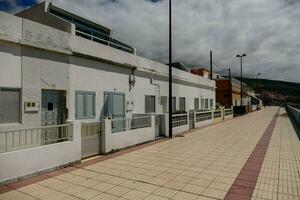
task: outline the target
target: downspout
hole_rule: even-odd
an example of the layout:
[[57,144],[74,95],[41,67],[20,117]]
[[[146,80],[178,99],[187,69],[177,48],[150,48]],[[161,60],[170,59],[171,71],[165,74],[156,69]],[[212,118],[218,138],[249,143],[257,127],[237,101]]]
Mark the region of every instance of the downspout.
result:
[[150,84],[156,86],[157,86],[158,90],[158,104],[160,104],[160,84],[156,83],[154,83],[154,79],[152,77],[150,80]]

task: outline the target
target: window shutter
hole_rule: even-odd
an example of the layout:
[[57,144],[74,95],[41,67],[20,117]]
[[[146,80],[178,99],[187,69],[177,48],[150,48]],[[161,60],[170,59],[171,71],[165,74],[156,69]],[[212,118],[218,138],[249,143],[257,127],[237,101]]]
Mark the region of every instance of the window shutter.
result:
[[75,115],[76,119],[80,119],[84,118],[84,93],[80,92],[76,92],[75,99]]
[[20,122],[20,90],[12,89],[0,89],[0,123],[16,123]]

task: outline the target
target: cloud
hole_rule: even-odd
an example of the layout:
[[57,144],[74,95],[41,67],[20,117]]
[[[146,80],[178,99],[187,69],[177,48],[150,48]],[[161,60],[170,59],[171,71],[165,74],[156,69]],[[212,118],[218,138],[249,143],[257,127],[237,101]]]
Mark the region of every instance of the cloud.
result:
[[[209,67],[209,50],[213,50],[214,56],[214,66],[216,71],[226,68],[231,67],[234,74],[239,75],[239,60],[234,56],[239,53],[246,53],[248,57],[244,58],[244,72],[246,76],[254,77],[257,72],[261,73],[263,78],[300,82],[300,41],[299,37],[300,29],[300,0],[184,0],[173,0],[173,52],[174,61],[181,61],[190,66],[200,66]],[[168,0],[91,0],[87,1],[77,0],[53,0],[54,4],[75,13],[112,28],[115,37],[135,47],[139,55],[157,60],[164,63],[168,62]]]

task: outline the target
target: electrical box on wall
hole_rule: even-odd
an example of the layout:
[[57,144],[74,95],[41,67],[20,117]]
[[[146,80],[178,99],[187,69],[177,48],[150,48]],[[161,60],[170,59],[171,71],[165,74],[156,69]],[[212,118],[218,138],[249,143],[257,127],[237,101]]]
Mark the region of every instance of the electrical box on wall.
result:
[[40,101],[24,101],[24,107],[25,113],[28,113],[39,112],[40,107],[39,102]]
[[134,105],[133,101],[126,101],[126,107],[127,113],[129,111],[133,111],[134,109]]

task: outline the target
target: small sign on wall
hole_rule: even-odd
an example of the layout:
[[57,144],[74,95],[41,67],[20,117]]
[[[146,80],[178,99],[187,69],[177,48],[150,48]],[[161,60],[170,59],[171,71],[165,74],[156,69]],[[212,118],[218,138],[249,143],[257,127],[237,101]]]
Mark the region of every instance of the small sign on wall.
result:
[[24,107],[25,113],[34,113],[39,112],[40,107],[39,102],[40,101],[24,101]]

